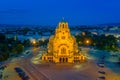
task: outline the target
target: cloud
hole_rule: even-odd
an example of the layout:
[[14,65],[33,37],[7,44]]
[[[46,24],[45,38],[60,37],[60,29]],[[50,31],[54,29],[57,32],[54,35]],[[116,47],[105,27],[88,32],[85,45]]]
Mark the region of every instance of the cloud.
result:
[[28,10],[20,9],[9,9],[7,10],[0,10],[0,14],[24,14],[30,12]]

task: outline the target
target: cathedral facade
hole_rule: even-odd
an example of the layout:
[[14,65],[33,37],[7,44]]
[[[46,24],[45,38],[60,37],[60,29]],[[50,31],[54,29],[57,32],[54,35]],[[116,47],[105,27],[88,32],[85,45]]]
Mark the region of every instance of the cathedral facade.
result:
[[71,35],[70,30],[68,26],[68,23],[64,21],[60,21],[62,22],[59,22],[58,26],[55,31],[55,35],[54,35],[50,37],[47,49],[47,52],[42,55],[42,60],[43,62],[47,62],[62,63],[69,63],[80,62],[85,61],[85,57],[78,49],[78,45],[77,45],[75,37]]

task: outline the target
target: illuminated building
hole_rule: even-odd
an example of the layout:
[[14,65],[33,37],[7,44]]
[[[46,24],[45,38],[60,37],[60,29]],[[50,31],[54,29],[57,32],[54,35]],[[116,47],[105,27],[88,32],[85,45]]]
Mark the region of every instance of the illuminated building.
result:
[[71,35],[70,30],[68,26],[68,23],[64,21],[61,21],[55,31],[55,35],[51,36],[49,40],[47,51],[47,52],[42,55],[42,60],[43,62],[47,62],[62,63],[68,63],[81,62],[85,61],[85,56],[83,56],[83,55],[78,49],[78,45],[77,45],[75,37]]

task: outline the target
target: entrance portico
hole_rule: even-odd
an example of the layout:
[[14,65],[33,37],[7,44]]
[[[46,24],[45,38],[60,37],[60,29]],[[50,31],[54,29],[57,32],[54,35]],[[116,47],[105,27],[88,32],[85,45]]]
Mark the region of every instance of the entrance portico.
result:
[[67,63],[68,62],[68,58],[66,57],[60,57],[59,60],[60,63]]

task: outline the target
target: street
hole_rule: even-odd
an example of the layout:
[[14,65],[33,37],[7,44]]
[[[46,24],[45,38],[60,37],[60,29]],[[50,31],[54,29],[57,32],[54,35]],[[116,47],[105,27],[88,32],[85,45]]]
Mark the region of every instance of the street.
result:
[[[93,52],[85,55],[89,58],[88,59],[87,62],[83,63],[70,64],[68,63],[62,64],[58,63],[60,64],[48,63],[43,63],[41,62],[40,64],[40,57],[42,52],[39,52],[42,50],[38,49],[36,49],[34,50],[33,48],[32,53],[28,54],[25,56],[15,58],[10,61],[10,63],[8,63],[7,68],[4,70],[2,79],[5,80],[21,80],[17,73],[16,73],[14,69],[15,67],[19,67],[25,71],[26,73],[30,78],[30,80],[94,80],[98,78],[100,76],[104,76],[97,72],[100,70],[102,70],[106,72],[105,77],[106,75],[106,80],[116,80],[114,79],[118,80],[120,79],[120,75],[112,71],[109,67],[108,65],[108,68],[105,64],[105,68],[101,69],[99,67],[97,64],[99,60],[99,55],[95,52],[97,51],[91,51]],[[35,63],[34,63],[34,60],[39,62]],[[85,49],[86,50],[82,52],[88,51],[87,52],[89,51]],[[110,59],[106,59],[104,60],[108,60]],[[7,75],[7,79],[6,77]],[[13,74],[10,74],[11,73]]]

